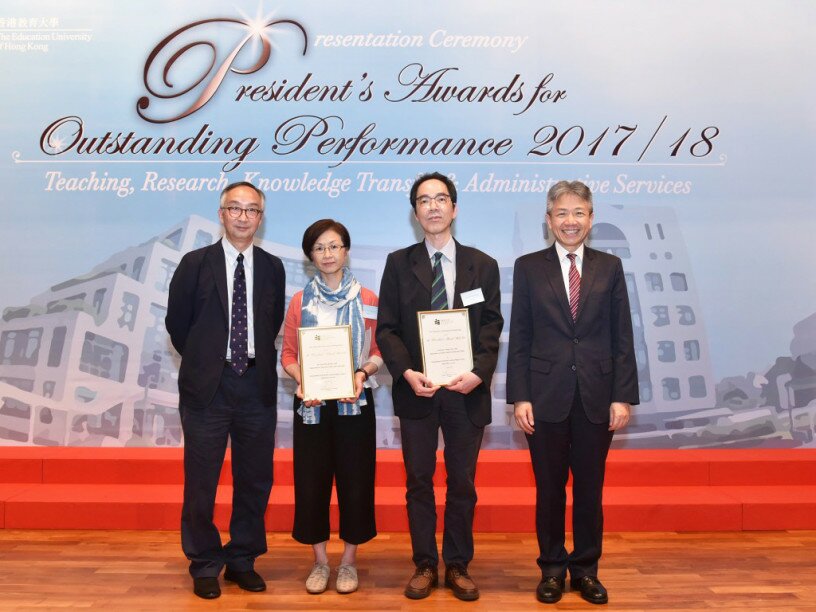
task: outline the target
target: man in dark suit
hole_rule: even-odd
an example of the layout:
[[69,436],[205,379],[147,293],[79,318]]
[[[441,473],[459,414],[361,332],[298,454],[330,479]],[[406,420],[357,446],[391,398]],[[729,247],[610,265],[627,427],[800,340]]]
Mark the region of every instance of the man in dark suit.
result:
[[[170,283],[166,324],[173,345],[182,358],[179,376],[180,413],[184,437],[184,495],[181,530],[183,550],[189,560],[195,595],[209,599],[220,596],[218,576],[226,564],[225,579],[249,591],[264,591],[265,582],[254,570],[255,558],[267,551],[264,515],[271,489],[277,393],[277,356],[274,342],[283,320],[285,276],[281,261],[252,243],[264,212],[264,194],[249,182],[231,184],[222,192],[219,213],[225,238],[213,245],[185,254]],[[228,440],[231,444],[233,483],[233,503],[229,543],[223,546],[213,519],[216,490]]]
[[[572,590],[579,590],[583,598],[592,603],[607,603],[607,592],[596,576],[603,535],[602,494],[606,458],[614,431],[627,425],[631,408],[639,399],[631,317],[625,280],[620,258],[584,246],[593,221],[592,194],[583,183],[560,181],[548,192],[546,222],[556,241],[550,248],[520,257],[515,263],[507,375],[507,402],[513,404],[516,423],[527,435],[536,481],[536,526],[540,553],[538,561],[543,577],[536,590],[539,601],[552,604],[560,600],[569,569]],[[565,548],[565,525],[566,485],[570,469],[573,475],[573,517],[574,551],[568,554]]]
[[[392,391],[395,413],[400,419],[402,446],[407,475],[407,506],[415,572],[404,592],[412,600],[427,597],[438,582],[437,566],[439,558],[436,541],[436,511],[433,484],[439,428],[443,432],[447,487],[442,554],[446,566],[445,583],[460,600],[476,600],[480,593],[466,570],[473,556],[472,526],[476,495],[474,483],[476,464],[485,425],[491,423],[491,380],[495,368],[503,320],[500,310],[499,273],[496,261],[477,249],[461,245],[452,238],[451,225],[457,213],[455,184],[440,172],[420,176],[411,187],[410,198],[416,218],[425,233],[424,241],[388,255],[380,287],[377,342],[393,379]],[[441,384],[424,376],[417,312],[450,308],[468,308],[474,368]]]

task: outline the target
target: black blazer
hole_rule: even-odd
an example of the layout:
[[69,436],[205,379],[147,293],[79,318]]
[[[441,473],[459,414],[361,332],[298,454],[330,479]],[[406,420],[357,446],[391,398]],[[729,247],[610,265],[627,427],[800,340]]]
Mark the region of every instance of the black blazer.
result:
[[548,422],[560,422],[566,418],[573,403],[576,379],[585,411],[591,422],[601,424],[609,421],[609,406],[613,402],[639,403],[639,396],[631,317],[625,279],[620,258],[585,247],[577,319],[573,323],[566,289],[556,251],[553,247],[520,257],[515,263],[507,371],[507,402],[532,401],[535,418]]
[[[216,392],[224,365],[228,340],[229,317],[226,266],[223,248],[220,241],[213,245],[195,250],[184,255],[170,283],[165,323],[173,345],[182,357],[178,383],[181,404],[201,408],[209,404]],[[261,388],[261,398],[267,406],[275,407],[277,398],[277,357],[275,341],[283,320],[284,304],[285,273],[281,260],[255,245],[253,253],[253,304],[255,354]]]
[[[407,368],[422,372],[422,361],[417,316],[417,312],[431,310],[432,267],[424,241],[388,255],[380,287],[376,339],[384,360],[393,378],[392,392],[395,414],[400,417],[421,418],[429,414],[432,408],[432,398],[417,397],[402,375]],[[470,420],[477,426],[483,426],[491,422],[491,402],[490,385],[497,361],[500,334],[503,326],[501,311],[499,272],[497,262],[482,251],[456,243],[456,271],[455,294],[453,308],[463,308],[461,293],[481,287],[485,300],[468,307],[474,362],[473,372],[479,376],[483,382],[464,398]]]

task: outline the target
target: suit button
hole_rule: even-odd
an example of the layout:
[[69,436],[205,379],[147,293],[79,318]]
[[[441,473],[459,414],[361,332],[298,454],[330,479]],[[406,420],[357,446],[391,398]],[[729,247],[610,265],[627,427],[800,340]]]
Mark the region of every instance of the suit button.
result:
[[579,338],[577,337],[575,337],[573,341],[575,345],[579,343]]
[[572,371],[576,371],[577,370],[576,365],[572,365],[571,368]]

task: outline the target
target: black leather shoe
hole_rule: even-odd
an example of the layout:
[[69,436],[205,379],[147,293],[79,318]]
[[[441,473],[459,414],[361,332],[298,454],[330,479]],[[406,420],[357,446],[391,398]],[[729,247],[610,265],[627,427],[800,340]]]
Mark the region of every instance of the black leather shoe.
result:
[[551,604],[557,602],[562,598],[562,594],[565,588],[565,579],[552,576],[543,577],[538,585],[536,591],[536,596],[539,602]]
[[194,594],[201,598],[208,599],[214,599],[220,597],[221,591],[217,577],[199,577],[194,579]]
[[266,591],[266,584],[262,577],[256,572],[252,570],[240,572],[227,568],[224,574],[225,580],[236,583],[241,589],[254,592]]
[[572,590],[579,590],[582,598],[587,601],[594,604],[606,604],[608,600],[607,590],[595,576],[584,576],[577,579],[570,579],[570,585]]

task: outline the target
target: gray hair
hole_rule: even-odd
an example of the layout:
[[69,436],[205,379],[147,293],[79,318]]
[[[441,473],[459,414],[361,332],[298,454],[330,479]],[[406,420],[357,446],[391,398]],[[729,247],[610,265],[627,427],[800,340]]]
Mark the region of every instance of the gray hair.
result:
[[228,192],[239,187],[246,187],[251,189],[257,193],[260,198],[261,206],[265,208],[265,193],[249,181],[241,181],[239,182],[231,183],[224,188],[220,196],[220,206],[224,206]]
[[570,194],[574,195],[588,203],[591,215],[593,211],[592,191],[582,182],[577,180],[571,181],[562,180],[551,187],[547,195],[547,214],[550,214],[556,200],[562,196]]

